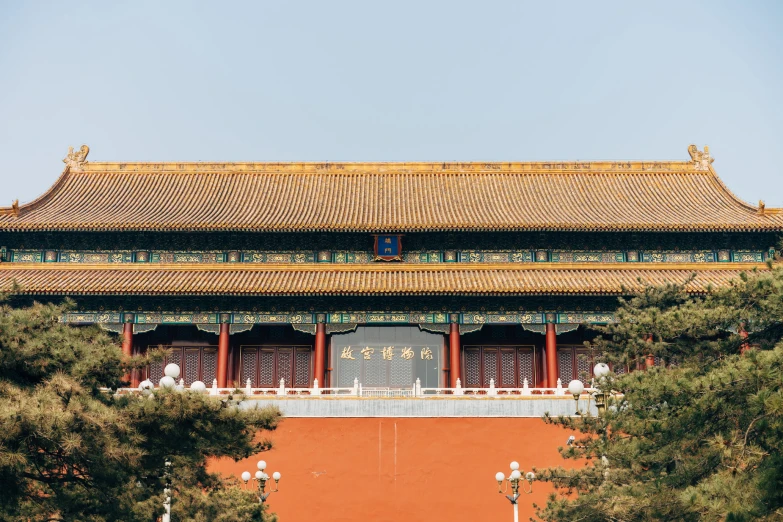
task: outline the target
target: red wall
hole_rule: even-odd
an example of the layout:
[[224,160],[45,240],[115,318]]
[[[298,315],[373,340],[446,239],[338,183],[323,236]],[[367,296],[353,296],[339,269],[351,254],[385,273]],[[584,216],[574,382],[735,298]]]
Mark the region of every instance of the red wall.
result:
[[[547,425],[537,418],[435,418],[421,419],[399,418],[367,419],[345,418],[288,418],[270,435],[275,447],[270,451],[237,463],[225,459],[213,464],[213,469],[238,476],[244,470],[255,473],[257,460],[264,459],[268,464],[267,473],[281,471],[280,491],[268,499],[272,511],[278,514],[281,522],[312,520],[331,522],[473,520],[478,521],[513,520],[511,504],[497,490],[494,474],[498,471],[509,472],[508,463],[516,459],[525,471],[534,466],[573,465],[573,461],[563,461],[557,451],[557,446],[563,446],[570,432]],[[532,503],[544,503],[552,489],[543,483],[533,483],[534,493],[520,498],[520,520],[526,520],[534,514]]]

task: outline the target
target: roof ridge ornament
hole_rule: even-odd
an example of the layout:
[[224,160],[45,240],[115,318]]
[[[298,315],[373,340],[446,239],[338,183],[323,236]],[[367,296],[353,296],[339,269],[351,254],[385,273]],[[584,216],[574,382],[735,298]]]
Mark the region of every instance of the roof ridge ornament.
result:
[[712,163],[713,163],[714,159],[710,154],[709,147],[705,145],[703,151],[699,151],[697,145],[692,144],[688,147],[688,151],[695,166],[696,170],[709,170]]
[[86,159],[90,149],[86,144],[84,143],[78,151],[74,151],[74,147],[70,146],[66,157],[62,161],[72,170],[77,171],[81,170],[83,166],[87,161]]

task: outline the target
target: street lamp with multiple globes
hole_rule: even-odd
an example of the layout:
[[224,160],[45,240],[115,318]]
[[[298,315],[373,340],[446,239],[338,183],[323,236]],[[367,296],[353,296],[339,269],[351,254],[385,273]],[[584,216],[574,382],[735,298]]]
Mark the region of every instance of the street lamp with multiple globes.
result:
[[[258,491],[257,496],[260,503],[264,503],[271,493],[277,492],[279,491],[278,484],[281,477],[280,472],[274,472],[272,475],[275,485],[275,489],[271,490],[267,493],[265,493],[266,484],[270,477],[265,473],[266,461],[260,460],[257,464],[258,470],[255,474],[254,480],[257,480],[257,487]],[[245,486],[249,488],[249,482],[251,479],[251,475],[249,471],[245,471],[241,474],[241,478],[245,485]]]
[[[511,473],[507,478],[502,471],[495,474],[495,479],[498,484],[498,493],[507,493],[509,484],[511,486],[512,494],[505,497],[510,501],[513,506],[514,518],[514,522],[518,522],[518,499],[520,495],[520,485],[523,492],[527,494],[532,493],[532,483],[536,477],[535,473],[531,471],[525,473],[523,478],[523,471],[521,470],[518,462],[512,461],[510,464]],[[525,489],[524,480],[530,485]],[[505,481],[505,489],[503,486]]]

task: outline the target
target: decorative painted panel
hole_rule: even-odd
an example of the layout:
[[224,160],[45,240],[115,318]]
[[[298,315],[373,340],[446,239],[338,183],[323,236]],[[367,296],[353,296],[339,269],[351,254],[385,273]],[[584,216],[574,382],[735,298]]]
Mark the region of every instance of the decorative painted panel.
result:
[[666,251],[643,251],[641,255],[642,262],[655,263],[693,263],[716,262],[718,258],[715,252],[711,251],[698,251],[688,252]]

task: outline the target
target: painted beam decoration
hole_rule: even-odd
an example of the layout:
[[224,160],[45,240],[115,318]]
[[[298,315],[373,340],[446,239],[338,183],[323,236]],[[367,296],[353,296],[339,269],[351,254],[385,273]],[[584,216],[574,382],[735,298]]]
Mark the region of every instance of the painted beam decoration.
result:
[[227,317],[229,324],[244,325],[288,325],[316,324],[320,314],[326,323],[333,325],[380,325],[385,324],[408,325],[412,324],[427,325],[448,325],[454,319],[458,324],[467,325],[544,325],[547,321],[547,315],[552,316],[557,324],[605,324],[614,322],[616,313],[609,311],[585,312],[581,311],[565,312],[524,312],[480,311],[451,314],[444,312],[379,312],[367,311],[333,312],[322,314],[310,312],[272,312],[268,313],[248,312],[216,313],[190,312],[137,312],[133,313],[111,312],[68,312],[61,317],[61,322],[73,324],[116,324],[124,322],[139,324],[183,325],[220,324],[222,316]]
[[323,263],[346,264],[366,264],[376,261],[400,261],[411,264],[434,263],[534,263],[538,262],[615,264],[620,263],[760,263],[775,258],[775,247],[764,250],[637,250],[613,251],[555,250],[427,250],[403,252],[400,235],[377,235],[375,239],[374,251],[349,250],[289,251],[156,251],[141,251],[119,250],[114,251],[9,249],[0,251],[0,260],[21,263],[116,264],[139,263],[164,264],[210,264],[233,263],[262,264],[302,264]]

